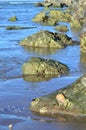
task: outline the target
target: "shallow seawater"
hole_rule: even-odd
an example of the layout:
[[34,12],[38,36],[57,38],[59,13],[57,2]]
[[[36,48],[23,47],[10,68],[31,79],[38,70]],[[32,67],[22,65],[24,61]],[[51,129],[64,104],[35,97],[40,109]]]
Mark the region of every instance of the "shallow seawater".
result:
[[[13,3],[15,2],[7,3],[1,2],[0,5],[0,130],[8,130],[8,126],[9,124],[13,124],[13,130],[33,130],[34,128],[37,130],[40,128],[40,130],[58,130],[56,129],[63,130],[85,130],[86,126],[85,122],[81,121],[80,122],[74,121],[66,121],[63,119],[56,119],[45,117],[43,117],[36,115],[29,110],[31,100],[34,98],[48,94],[60,88],[67,86],[67,85],[72,83],[79,77],[84,73],[86,72],[86,62],[85,57],[83,58],[80,54],[80,49],[79,45],[71,46],[61,50],[51,49],[42,49],[24,48],[18,44],[24,38],[41,30],[47,30],[55,32],[54,27],[55,26],[43,26],[37,23],[33,22],[32,23],[32,18],[39,12],[43,10],[43,7],[38,7],[40,8],[35,7],[33,3]],[[22,67],[23,63],[27,61],[31,57],[40,57],[52,59],[57,60],[65,64],[70,68],[70,72],[69,74],[59,78],[52,78],[44,80],[38,81],[40,82],[31,81],[30,79],[24,78],[22,76]],[[79,34],[78,32],[74,32],[70,30],[70,25],[67,23],[59,23],[61,24],[65,24],[69,27],[69,32],[66,33],[74,39],[72,40],[79,40]],[[35,27],[33,28],[21,30],[6,30],[6,26],[10,26],[12,25],[17,25],[23,27]],[[18,19],[16,22],[11,22],[7,20],[12,16],[15,16],[16,15]]]

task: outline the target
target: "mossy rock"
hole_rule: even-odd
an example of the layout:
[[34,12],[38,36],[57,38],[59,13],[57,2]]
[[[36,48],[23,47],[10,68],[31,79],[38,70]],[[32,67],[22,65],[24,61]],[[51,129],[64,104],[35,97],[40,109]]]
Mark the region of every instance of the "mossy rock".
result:
[[46,48],[55,48],[59,49],[67,47],[65,46],[67,45],[71,45],[73,43],[71,39],[71,37],[70,39],[67,35],[63,34],[54,33],[44,30],[45,31],[41,31],[37,33],[25,38],[25,39],[20,42],[20,45],[31,47],[39,47],[43,48],[41,47]]
[[45,78],[48,77],[52,77],[50,76],[54,77],[58,77],[67,73],[69,70],[67,66],[57,61],[46,59],[36,57],[32,57],[28,62],[24,63],[22,68],[23,72],[23,75],[29,76],[33,75],[31,76],[44,76]]
[[32,21],[35,22],[42,22],[48,19],[48,16],[43,12],[41,12],[35,16]]
[[68,87],[63,88],[52,93],[42,97],[38,98],[32,100],[30,109],[35,112],[40,114],[44,116],[46,116],[58,118],[58,116],[68,117],[69,119],[76,118],[85,118],[86,120],[86,74],[84,75],[77,80],[72,84],[67,86]]
[[63,32],[67,32],[68,31],[68,27],[64,25],[58,25],[60,26],[56,26],[55,29],[55,30]]
[[17,17],[16,16],[12,16],[14,17],[9,18],[9,21],[13,22],[17,21]]
[[71,19],[71,14],[67,12],[68,13],[64,12],[63,12],[59,10],[52,10],[49,12],[49,16],[55,19],[60,22],[69,22]]

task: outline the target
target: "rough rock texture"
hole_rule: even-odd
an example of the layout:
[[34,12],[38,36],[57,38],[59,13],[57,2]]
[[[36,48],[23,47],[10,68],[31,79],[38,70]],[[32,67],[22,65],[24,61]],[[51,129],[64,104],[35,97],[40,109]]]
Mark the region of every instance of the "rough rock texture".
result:
[[22,69],[23,67],[23,75],[28,75],[32,76],[30,75],[35,76],[35,75],[38,76],[42,76],[47,77],[51,76],[54,77],[54,76],[58,77],[68,72],[68,70],[69,70],[67,66],[59,62],[53,60],[38,58],[39,57],[35,58],[37,57],[32,57],[28,62],[24,63]]
[[66,47],[68,45],[72,45],[73,43],[71,39],[71,37],[70,39],[67,35],[63,34],[54,33],[44,30],[45,31],[41,31],[37,33],[25,38],[25,39],[20,42],[20,45],[31,47],[36,47],[51,48],[55,48],[60,49]]
[[86,120],[86,74],[84,75],[80,78],[77,80],[72,84],[66,87],[56,91],[48,95],[38,98],[32,100],[30,109],[33,111],[45,116],[48,115],[52,117],[58,118],[58,115],[65,117],[69,117],[70,116],[76,118],[85,118]]

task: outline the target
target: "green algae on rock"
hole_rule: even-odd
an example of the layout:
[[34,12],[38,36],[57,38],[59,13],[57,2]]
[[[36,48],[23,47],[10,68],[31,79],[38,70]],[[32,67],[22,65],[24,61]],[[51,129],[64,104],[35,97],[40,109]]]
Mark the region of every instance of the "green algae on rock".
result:
[[48,48],[55,48],[59,49],[64,48],[68,45],[72,45],[73,43],[71,39],[71,38],[68,37],[68,36],[64,34],[60,34],[51,32],[44,30],[45,31],[41,31],[37,33],[25,38],[25,39],[20,42],[20,45],[31,47],[35,47]]
[[[85,74],[82,76],[73,83],[64,88],[60,88],[62,89],[56,91],[52,93],[39,98],[37,98],[33,100],[32,100],[30,109],[35,112],[40,114],[44,116],[46,116],[58,118],[58,114],[60,116],[67,117],[72,116],[70,117],[77,118],[86,118],[86,74]],[[57,96],[58,94],[58,98]],[[61,100],[63,101],[60,101]]]
[[52,77],[50,76],[54,77],[58,77],[62,75],[67,74],[69,72],[69,68],[65,65],[60,62],[52,60],[35,57],[32,57],[28,62],[24,63],[22,68],[23,72],[23,75],[30,76],[28,75],[32,76],[30,75],[35,76],[44,76],[45,78],[48,77]]
[[13,22],[17,21],[17,17],[16,16],[12,16],[14,17],[9,18],[9,21]]

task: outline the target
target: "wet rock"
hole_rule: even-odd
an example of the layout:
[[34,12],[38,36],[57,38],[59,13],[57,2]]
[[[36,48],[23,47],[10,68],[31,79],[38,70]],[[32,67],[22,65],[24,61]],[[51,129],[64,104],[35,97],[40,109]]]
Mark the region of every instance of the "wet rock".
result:
[[22,68],[23,72],[23,75],[30,76],[28,75],[32,76],[30,75],[35,76],[42,76],[43,77],[44,75],[45,78],[53,76],[51,77],[56,77],[54,76],[58,77],[62,75],[67,73],[69,70],[67,66],[57,61],[46,59],[44,59],[36,57],[32,57],[28,62],[24,63]]
[[12,16],[14,17],[9,18],[9,21],[13,22],[17,21],[17,17],[16,16]]
[[31,110],[40,114],[44,116],[44,115],[46,116],[58,118],[58,116],[69,117],[69,119],[76,118],[85,118],[86,120],[86,74],[84,74],[84,75],[80,77],[80,78],[70,85],[69,85],[66,87],[56,91],[52,93],[39,98],[34,99],[31,103],[31,107],[30,108]]
[[67,26],[63,25],[58,25],[60,26],[56,26],[55,29],[55,30],[63,32],[67,32],[68,30]]
[[41,31],[37,33],[25,38],[25,39],[20,42],[20,45],[31,47],[36,47],[51,48],[55,48],[60,49],[66,47],[68,45],[72,45],[73,43],[71,39],[71,37],[70,39],[67,35],[63,34],[54,33],[44,30],[45,31]]

